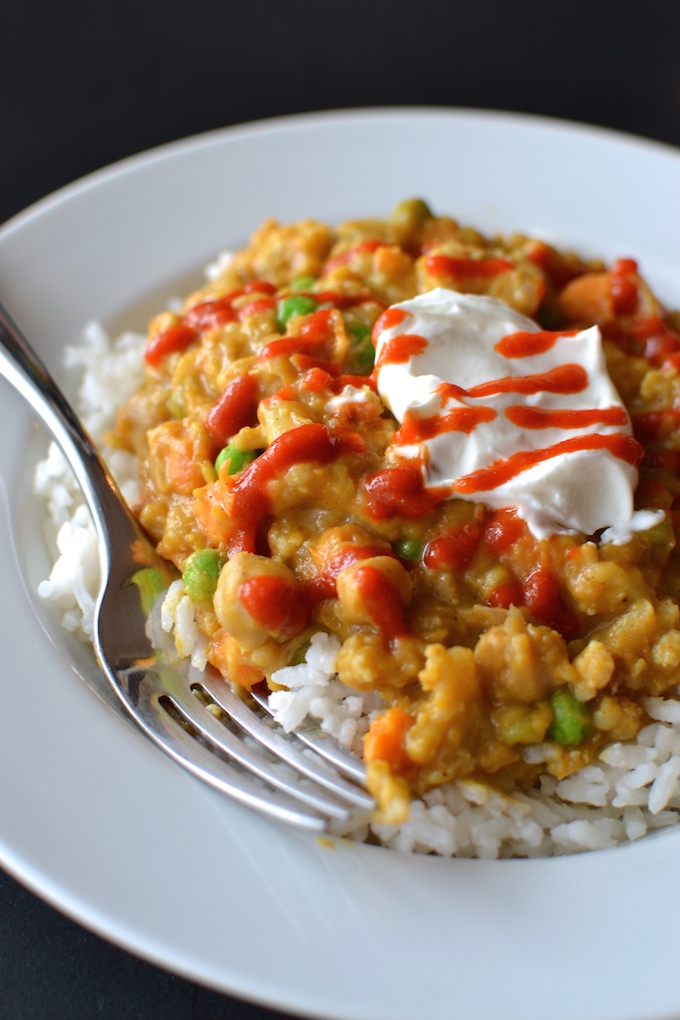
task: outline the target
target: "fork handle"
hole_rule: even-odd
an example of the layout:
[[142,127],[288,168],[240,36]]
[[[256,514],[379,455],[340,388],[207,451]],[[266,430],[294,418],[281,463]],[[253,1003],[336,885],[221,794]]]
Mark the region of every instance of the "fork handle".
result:
[[104,541],[100,542],[100,550],[107,549],[111,521],[125,519],[132,525],[132,516],[128,511],[116,484],[67,399],[4,305],[0,301],[0,372],[27,401],[58,443],[74,472],[92,512],[98,534]]

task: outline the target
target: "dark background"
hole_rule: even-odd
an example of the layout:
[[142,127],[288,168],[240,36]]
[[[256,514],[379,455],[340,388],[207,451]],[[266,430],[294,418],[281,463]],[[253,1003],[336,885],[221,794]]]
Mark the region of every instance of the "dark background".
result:
[[[167,141],[234,123],[310,110],[387,105],[467,106],[535,113],[611,127],[680,146],[680,3],[676,0],[469,0],[195,0],[183,3],[172,0],[5,0],[0,18],[0,222],[64,184],[113,161]],[[0,1018],[47,1020],[274,1020],[279,1014],[224,997],[149,966],[81,929],[0,872]]]

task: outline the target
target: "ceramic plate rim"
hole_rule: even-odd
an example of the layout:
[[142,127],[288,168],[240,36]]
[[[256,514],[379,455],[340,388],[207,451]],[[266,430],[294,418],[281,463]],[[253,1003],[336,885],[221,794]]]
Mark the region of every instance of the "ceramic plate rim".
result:
[[[471,1020],[538,1018],[549,1005],[556,1020],[650,1020],[680,1013],[680,983],[672,977],[672,953],[654,936],[645,954],[666,972],[620,994],[608,994],[603,975],[622,977],[636,955],[621,943],[636,927],[610,900],[613,885],[635,877],[627,905],[638,911],[664,893],[669,911],[680,904],[680,895],[664,888],[680,849],[679,833],[669,833],[626,848],[554,861],[473,862],[419,859],[339,842],[332,848],[269,824],[220,799],[180,773],[81,684],[63,653],[40,625],[22,578],[26,560],[17,491],[21,478],[21,453],[5,443],[0,450],[0,553],[10,561],[10,583],[0,581],[0,616],[7,634],[22,633],[22,649],[9,640],[5,681],[0,681],[0,712],[15,725],[0,746],[0,861],[6,869],[48,901],[94,931],[154,963],[219,990],[301,1015],[358,1020],[407,1020],[415,1007],[414,983],[427,982],[429,999],[420,1012],[425,1020],[460,1009]],[[395,132],[411,130],[425,143],[436,129],[474,140],[550,138],[568,160],[567,142],[596,161],[607,151],[668,179],[680,179],[680,155],[667,145],[594,127],[515,113],[436,107],[380,108],[306,114],[255,122],[179,140],[103,168],[45,198],[0,227],[0,276],[9,302],[36,331],[37,347],[53,353],[44,312],[29,299],[47,265],[57,277],[45,285],[49,300],[57,303],[53,346],[58,350],[75,321],[74,251],[92,231],[92,216],[99,210],[104,224],[114,216],[103,204],[142,199],[151,177],[182,190],[172,176],[182,167],[222,161],[227,170],[248,151],[275,151],[294,176],[297,156],[285,150],[291,139],[299,146],[321,130],[327,139],[367,138],[367,131],[382,133],[391,152],[399,147]],[[589,1000],[585,1005],[569,990],[556,1002],[549,986],[557,971],[540,940],[520,926],[503,947],[487,930],[493,921],[507,936],[521,889],[527,921],[562,933],[564,954],[583,965],[599,947],[600,971],[586,967]],[[588,902],[608,901],[620,930],[610,935],[599,917],[581,937],[564,883],[573,883]],[[51,677],[36,680],[41,699],[27,725],[21,692],[6,677],[25,672],[24,648]],[[245,934],[271,940],[267,972],[257,972],[221,916],[227,909]],[[668,225],[660,232],[660,256],[641,225],[642,248],[667,287],[675,268]],[[30,414],[3,389],[0,424],[18,421],[22,436],[33,442]],[[323,935],[337,956],[351,932],[357,945],[343,947],[353,968],[344,988],[331,988],[330,979],[340,981],[342,960],[325,957],[316,943]],[[66,221],[74,230],[73,252],[64,236],[61,269],[43,231]],[[494,992],[474,947],[490,944],[506,988]],[[58,718],[72,740],[60,762],[39,757],[54,747],[49,720]],[[100,886],[102,860],[119,895],[130,879],[136,902],[112,903]],[[443,936],[463,960],[448,983],[441,974]],[[194,873],[179,887],[176,878],[198,855],[211,877],[208,892]],[[263,864],[272,857],[295,894],[299,915]],[[320,974],[290,975],[290,953],[304,950]],[[225,953],[200,951],[206,925],[225,936]],[[162,845],[169,860],[137,856],[119,827],[126,825],[148,854]],[[544,966],[530,991],[525,986],[532,972],[524,957],[533,954]],[[441,917],[441,888],[445,888],[460,917]],[[119,288],[130,306],[140,295],[129,283],[136,264]],[[411,939],[421,940],[425,955],[414,960],[408,950]],[[564,911],[565,923],[547,922],[547,910]],[[57,301],[65,279],[71,289],[63,307]],[[364,959],[370,935],[374,955],[370,967]],[[94,271],[84,268],[84,279],[96,281]],[[250,895],[236,889],[235,873]],[[375,978],[375,967],[384,968],[385,980]],[[125,251],[126,233],[115,240]],[[104,317],[116,314],[115,299]],[[334,913],[340,932],[328,924]]]

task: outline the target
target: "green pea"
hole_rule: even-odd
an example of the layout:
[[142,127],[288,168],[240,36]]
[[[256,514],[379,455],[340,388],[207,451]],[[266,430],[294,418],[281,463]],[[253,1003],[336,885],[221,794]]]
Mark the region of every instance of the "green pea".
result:
[[214,549],[196,550],[187,557],[183,564],[182,576],[187,592],[195,602],[204,602],[213,598],[221,569],[225,561],[225,555]]
[[411,539],[405,539],[396,542],[394,545],[394,550],[399,558],[415,562],[420,562],[423,550],[423,544],[417,540]]
[[406,231],[410,231],[422,226],[433,217],[432,211],[424,200],[416,198],[403,200],[395,206],[390,215],[390,222],[395,226]]
[[297,291],[302,291],[309,290],[316,283],[316,278],[312,276],[301,276],[290,282],[290,289]]
[[245,450],[236,449],[232,444],[229,444],[221,450],[216,459],[214,465],[216,474],[218,475],[223,464],[228,460],[229,464],[227,471],[227,475],[234,475],[241,471],[245,466],[253,461],[258,455],[259,451]]
[[371,338],[371,328],[362,323],[352,323],[348,328],[353,351],[353,355],[355,363],[361,374],[369,374],[372,370],[374,366],[375,356],[375,350]]
[[312,298],[304,295],[296,295],[280,299],[277,304],[277,324],[281,332],[285,331],[285,327],[290,319],[296,316],[308,315],[315,311],[318,307],[318,302]]
[[565,686],[555,691],[550,698],[550,704],[554,714],[554,718],[547,731],[547,738],[568,747],[577,745],[583,742],[589,734],[592,728],[591,710],[588,705],[578,701],[572,692]]
[[312,640],[307,639],[297,648],[289,665],[299,665],[306,662],[306,656]]
[[362,344],[371,339],[371,328],[362,323],[353,323],[348,327],[352,345],[354,346]]
[[142,568],[133,575],[130,580],[138,587],[143,612],[145,616],[149,616],[158,598],[168,588],[169,580],[159,568]]

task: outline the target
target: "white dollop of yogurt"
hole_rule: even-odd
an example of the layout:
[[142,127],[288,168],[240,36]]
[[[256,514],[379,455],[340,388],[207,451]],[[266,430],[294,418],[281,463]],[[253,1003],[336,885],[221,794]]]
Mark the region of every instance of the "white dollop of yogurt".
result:
[[450,497],[469,499],[495,509],[515,507],[538,539],[559,531],[573,531],[588,535],[609,527],[616,539],[657,522],[648,514],[638,520],[632,506],[638,475],[635,456],[641,452],[633,440],[629,416],[606,370],[598,326],[576,332],[542,333],[537,324],[496,299],[439,288],[393,306],[376,326],[376,374],[379,394],[401,424],[390,450],[396,459],[419,459],[427,488],[448,489]]

